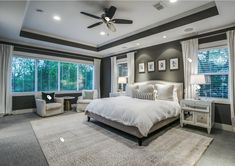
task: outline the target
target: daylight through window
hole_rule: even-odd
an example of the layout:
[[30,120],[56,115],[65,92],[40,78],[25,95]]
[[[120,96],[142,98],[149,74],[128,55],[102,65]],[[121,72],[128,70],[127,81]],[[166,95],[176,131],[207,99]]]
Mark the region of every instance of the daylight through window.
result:
[[24,92],[47,91],[79,91],[85,89],[93,89],[93,74],[94,68],[92,64],[83,64],[64,62],[49,60],[38,59],[30,58],[26,57],[14,56],[12,62],[12,92]]

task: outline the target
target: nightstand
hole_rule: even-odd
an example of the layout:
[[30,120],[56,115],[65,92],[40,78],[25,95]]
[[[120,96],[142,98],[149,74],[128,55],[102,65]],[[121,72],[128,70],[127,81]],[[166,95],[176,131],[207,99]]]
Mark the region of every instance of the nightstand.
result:
[[213,101],[197,100],[181,100],[180,104],[181,106],[181,110],[180,121],[181,127],[183,127],[185,123],[186,124],[202,127],[207,129],[208,134],[210,134],[211,128],[213,127],[214,121],[214,105]]
[[121,96],[125,96],[125,92],[116,92],[114,93],[109,93],[109,97],[116,97]]

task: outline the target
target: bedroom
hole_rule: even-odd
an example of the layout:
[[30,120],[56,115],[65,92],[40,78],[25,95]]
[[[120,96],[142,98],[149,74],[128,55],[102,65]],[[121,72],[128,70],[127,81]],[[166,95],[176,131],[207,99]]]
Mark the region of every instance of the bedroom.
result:
[[155,165],[235,165],[235,130],[234,91],[235,87],[234,78],[234,59],[235,1],[210,1],[165,0],[137,1],[133,0],[119,1],[115,0],[83,1],[44,1],[23,0],[19,1],[0,1],[0,136],[0,165]]

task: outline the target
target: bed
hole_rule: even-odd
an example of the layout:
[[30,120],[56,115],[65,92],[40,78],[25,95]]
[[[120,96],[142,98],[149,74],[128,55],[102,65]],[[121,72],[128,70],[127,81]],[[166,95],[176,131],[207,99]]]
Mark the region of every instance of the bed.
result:
[[180,106],[178,102],[182,98],[183,94],[183,83],[178,83],[162,81],[146,81],[148,82],[135,83],[134,85],[135,87],[151,85],[157,84],[170,85],[174,85],[174,91],[176,94],[178,99],[177,101],[161,100],[146,100],[135,98],[128,96],[123,96],[107,98],[97,99],[91,102],[87,107],[85,113],[87,116],[89,122],[91,117],[96,120],[119,130],[123,131],[136,137],[140,146],[142,145],[142,140],[149,135],[149,134],[166,125],[173,122],[179,118],[180,110]]

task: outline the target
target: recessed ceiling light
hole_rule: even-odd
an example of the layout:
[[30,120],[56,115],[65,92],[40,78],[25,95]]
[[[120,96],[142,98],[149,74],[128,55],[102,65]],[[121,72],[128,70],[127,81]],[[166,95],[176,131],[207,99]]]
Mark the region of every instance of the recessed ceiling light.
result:
[[57,15],[54,15],[53,18],[54,20],[59,21],[61,20],[61,17]]
[[168,0],[172,3],[174,3],[178,1],[179,0]]
[[163,37],[164,39],[168,37],[166,36],[165,34]]
[[137,46],[141,45],[139,44],[141,43],[136,43]]
[[100,35],[104,36],[106,34],[103,30],[102,32],[101,30]]

